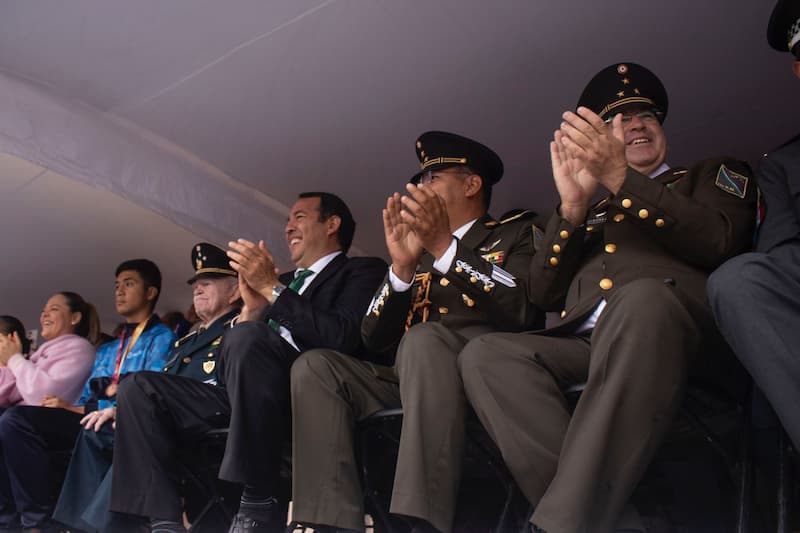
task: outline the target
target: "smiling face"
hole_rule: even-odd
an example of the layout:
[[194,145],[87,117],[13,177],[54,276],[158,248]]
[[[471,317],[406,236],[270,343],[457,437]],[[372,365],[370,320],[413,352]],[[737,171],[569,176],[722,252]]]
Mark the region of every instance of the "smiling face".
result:
[[667,146],[665,134],[661,125],[654,115],[640,112],[649,110],[638,108],[628,108],[622,113],[625,119],[631,118],[623,121],[625,149],[627,161],[630,166],[643,174],[648,175],[659,167],[666,160]]
[[286,241],[289,249],[292,262],[299,268],[308,268],[319,259],[336,250],[340,249],[336,236],[339,225],[339,217],[335,215],[324,221],[320,221],[320,197],[315,197],[299,198],[292,207],[285,229]]
[[197,279],[192,283],[193,301],[195,312],[206,325],[228,310],[233,302],[238,298],[237,287],[238,282],[236,278],[229,276],[223,277]]
[[63,335],[74,333],[75,329],[81,318],[81,314],[77,312],[74,313],[70,311],[69,304],[65,296],[61,294],[54,294],[47,302],[42,310],[40,317],[41,335],[46,340],[51,340]]

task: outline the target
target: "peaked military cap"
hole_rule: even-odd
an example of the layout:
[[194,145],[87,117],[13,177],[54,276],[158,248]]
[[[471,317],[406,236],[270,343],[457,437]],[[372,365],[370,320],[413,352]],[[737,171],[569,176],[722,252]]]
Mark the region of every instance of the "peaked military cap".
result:
[[604,120],[611,118],[622,110],[625,106],[634,105],[652,107],[661,123],[665,120],[668,108],[668,98],[665,88],[657,76],[645,67],[634,63],[618,63],[605,68],[595,75],[585,88],[578,101],[578,106],[584,106],[595,112]]
[[800,53],[800,49],[794,51],[798,43],[800,43],[800,1],[796,0],[779,0],[775,6],[772,13],[768,24],[767,35],[767,39],[770,46],[778,51],[787,52]]
[[499,156],[492,150],[479,142],[456,134],[439,131],[430,131],[420,135],[416,142],[416,151],[420,164],[420,171],[411,178],[411,183],[418,183],[420,178],[425,172],[439,170],[459,165],[469,166],[474,172],[482,177],[488,185],[492,185],[500,180],[503,174],[503,164]]
[[238,273],[231,268],[225,251],[218,247],[209,243],[202,242],[197,244],[192,248],[191,255],[192,264],[195,270],[195,275],[186,282],[191,284],[198,279],[205,278],[215,278],[229,276],[237,277]]

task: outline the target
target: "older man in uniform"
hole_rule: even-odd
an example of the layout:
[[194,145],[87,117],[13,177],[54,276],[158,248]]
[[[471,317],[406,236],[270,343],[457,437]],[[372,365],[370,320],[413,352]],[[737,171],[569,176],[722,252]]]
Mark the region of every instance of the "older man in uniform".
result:
[[[765,206],[765,217],[760,227],[755,251],[734,258],[718,269],[709,279],[709,296],[721,331],[772,405],[795,446],[800,448],[800,413],[797,409],[800,387],[800,361],[797,319],[800,314],[800,179],[800,137],[796,137],[763,158],[759,167],[758,178]],[[795,59],[792,64],[795,75],[800,78],[800,1],[781,0],[776,4],[769,22],[767,35],[769,44],[778,51],[791,53]]]
[[[225,251],[209,243],[198,243],[191,250],[191,261],[196,273],[186,282],[192,286],[194,306],[201,320],[187,335],[176,341],[163,372],[181,378],[217,385],[217,359],[222,336],[239,310],[239,296],[237,274],[230,266]],[[65,482],[54,515],[59,522],[86,531],[105,531],[109,526],[108,505],[111,487],[111,460],[115,433],[110,425],[86,429],[81,433],[76,444]],[[148,431],[134,436],[138,442],[132,443],[137,451],[143,449],[142,442],[156,438],[153,433],[166,433],[166,428],[158,426],[159,419],[154,419],[143,425]],[[152,419],[153,405],[127,406],[134,409],[132,416]],[[136,461],[137,457],[125,456],[131,446],[124,446],[116,455],[116,461]],[[118,516],[112,527],[123,527],[124,518]],[[172,441],[171,445],[177,447],[180,443]],[[150,397],[146,397],[147,403],[155,400]]]
[[312,524],[316,531],[363,529],[363,499],[353,452],[353,430],[356,422],[383,408],[403,406],[404,414],[391,511],[411,518],[418,530],[450,531],[453,520],[465,438],[466,403],[455,360],[468,339],[490,331],[518,331],[541,323],[542,313],[528,304],[526,296],[528,265],[533,252],[534,229],[528,212],[497,222],[487,214],[492,186],[501,179],[503,168],[500,158],[488,147],[459,135],[434,131],[421,135],[415,146],[421,169],[406,187],[408,196],[389,196],[383,215],[386,243],[393,263],[362,324],[362,334],[369,348],[397,354],[394,368],[360,362],[331,350],[312,350],[301,357],[292,369],[294,519],[303,524]]
[[[474,340],[462,351],[459,364],[467,396],[483,424],[497,444],[518,485],[535,508],[530,529],[552,533],[609,531],[614,527],[627,500],[662,439],[682,399],[688,373],[708,362],[717,361],[721,344],[705,294],[707,274],[727,258],[746,249],[753,238],[756,190],[746,164],[732,159],[706,159],[687,169],[666,165],[666,140],[661,124],[667,112],[667,94],[659,79],[645,67],[625,62],[604,69],[591,80],[580,98],[577,113],[567,111],[551,145],[553,176],[561,202],[546,229],[542,246],[531,263],[530,294],[533,302],[549,310],[562,309],[563,323],[545,331],[519,334],[490,334]],[[587,382],[572,417],[562,391],[566,386]],[[604,188],[610,196],[590,206],[594,194]]]

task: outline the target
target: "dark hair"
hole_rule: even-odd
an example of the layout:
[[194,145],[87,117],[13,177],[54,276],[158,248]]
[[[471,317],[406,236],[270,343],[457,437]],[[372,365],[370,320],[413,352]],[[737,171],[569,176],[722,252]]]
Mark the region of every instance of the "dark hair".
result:
[[25,329],[21,321],[15,317],[7,315],[2,315],[0,318],[0,334],[9,335],[16,332],[18,335],[22,345],[22,353],[27,354],[30,348],[30,341],[26,335]]
[[98,340],[100,333],[100,322],[98,314],[94,306],[90,303],[84,300],[79,294],[68,291],[57,292],[66,299],[70,312],[74,313],[78,312],[82,314],[79,322],[75,327],[75,334],[85,338],[94,345]]
[[162,279],[161,272],[155,263],[147,259],[135,259],[122,262],[117,268],[114,276],[118,276],[122,272],[128,270],[136,271],[142,279],[146,288],[153,287],[157,289],[157,293],[155,299],[153,300],[151,310],[154,309],[157,302],[160,296]]
[[347,252],[351,246],[354,236],[356,223],[347,205],[337,196],[331,193],[323,192],[304,192],[299,195],[299,198],[312,198],[316,197],[320,198],[320,205],[319,209],[320,213],[319,222],[327,221],[331,216],[338,216],[341,221],[340,227],[337,234],[337,239],[343,252]]

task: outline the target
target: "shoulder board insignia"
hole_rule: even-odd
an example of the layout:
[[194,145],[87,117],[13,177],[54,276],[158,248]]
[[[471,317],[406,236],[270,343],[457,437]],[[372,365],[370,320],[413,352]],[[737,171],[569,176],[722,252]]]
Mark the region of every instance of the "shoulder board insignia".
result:
[[502,225],[513,221],[532,217],[536,215],[535,211],[529,210],[513,210],[503,215],[499,220],[498,224]]
[[174,346],[176,348],[183,344],[185,342],[192,337],[197,334],[197,330],[194,330],[189,333],[181,338],[175,341]]
[[723,164],[719,168],[716,178],[715,183],[717,187],[726,192],[740,198],[744,198],[746,194],[749,178],[743,175],[737,173],[729,169]]

